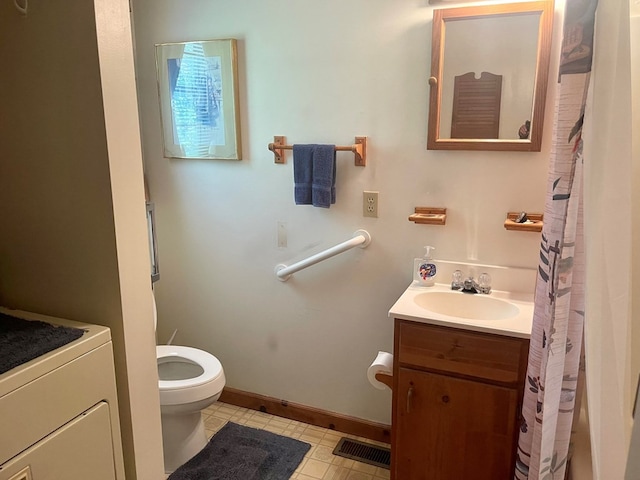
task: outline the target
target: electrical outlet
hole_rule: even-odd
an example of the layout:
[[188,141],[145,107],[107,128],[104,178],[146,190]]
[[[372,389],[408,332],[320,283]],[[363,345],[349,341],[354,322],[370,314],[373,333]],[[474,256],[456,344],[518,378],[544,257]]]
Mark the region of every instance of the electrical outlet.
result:
[[369,191],[363,191],[363,217],[371,217],[378,218],[378,196],[379,192]]

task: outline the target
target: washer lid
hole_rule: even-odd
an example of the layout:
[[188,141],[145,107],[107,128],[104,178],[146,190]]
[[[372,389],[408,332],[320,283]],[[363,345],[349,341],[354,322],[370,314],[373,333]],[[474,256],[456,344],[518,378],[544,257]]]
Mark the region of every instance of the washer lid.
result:
[[190,347],[169,345],[157,346],[157,358],[159,374],[159,390],[169,390],[189,388],[210,382],[223,375],[223,367],[217,358],[205,351]]

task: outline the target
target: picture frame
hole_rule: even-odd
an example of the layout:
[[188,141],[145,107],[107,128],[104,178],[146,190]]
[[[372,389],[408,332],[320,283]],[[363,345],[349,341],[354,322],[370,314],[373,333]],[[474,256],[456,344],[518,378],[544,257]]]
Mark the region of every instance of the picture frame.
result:
[[238,90],[237,59],[237,39],[219,39],[213,40],[155,44],[157,79],[162,129],[164,157],[187,159],[215,159],[242,160]]

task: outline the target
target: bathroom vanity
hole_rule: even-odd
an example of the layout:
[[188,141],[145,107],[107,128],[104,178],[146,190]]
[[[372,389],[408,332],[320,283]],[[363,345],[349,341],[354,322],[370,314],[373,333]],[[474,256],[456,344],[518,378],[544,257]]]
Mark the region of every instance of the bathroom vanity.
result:
[[79,339],[0,374],[0,480],[41,480],[54,479],[77,480],[124,480],[124,472],[111,338],[109,328],[1,308],[0,312],[15,317],[83,329],[84,333]]
[[525,295],[515,295],[495,292],[487,296],[453,292],[445,286],[428,287],[410,286],[391,309],[388,315],[394,319],[394,350],[391,480],[447,480],[472,478],[476,480],[507,480],[513,476],[520,419],[520,411],[528,358],[529,335],[533,310],[530,299]]

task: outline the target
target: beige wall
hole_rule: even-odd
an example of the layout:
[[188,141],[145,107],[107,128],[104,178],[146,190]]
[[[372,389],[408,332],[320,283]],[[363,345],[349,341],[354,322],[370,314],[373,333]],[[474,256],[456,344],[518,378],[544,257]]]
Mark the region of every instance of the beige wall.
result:
[[127,478],[156,479],[163,475],[153,331],[151,309],[140,152],[127,2],[99,0],[95,4],[75,0],[62,2],[39,2],[29,5],[29,14],[22,18],[8,1],[0,4],[0,57],[4,72],[0,79],[0,142],[3,152],[0,162],[0,217],[3,225],[0,240],[0,305],[109,326],[113,335]]
[[128,397],[124,401],[130,410],[131,437],[125,439],[130,445],[129,455],[135,459],[135,471],[130,464],[127,477],[142,480],[156,480],[164,477],[157,368],[150,274],[149,251],[140,138],[129,5],[128,0],[95,0],[97,34],[106,135],[112,193],[114,230],[116,242],[124,343],[118,359],[126,364]]
[[[386,312],[410,282],[413,258],[423,253],[422,245],[434,245],[435,258],[536,269],[540,236],[536,234],[506,231],[502,226],[508,211],[542,212],[544,204],[554,82],[550,82],[545,140],[542,153],[426,151],[429,61],[432,9],[426,2],[374,0],[283,1],[271,0],[256,2],[217,0],[194,4],[173,0],[134,0],[137,69],[145,167],[156,208],[161,277],[156,289],[159,313],[158,339],[165,343],[177,328],[176,342],[212,351],[222,362],[229,386],[370,420],[390,421],[390,393],[373,389],[365,372],[379,350],[392,351],[392,323]],[[244,157],[242,161],[174,160],[163,158],[153,44],[229,37],[238,38],[240,98]],[[275,135],[285,135],[289,143],[321,143],[350,144],[358,134],[370,137],[368,167],[354,167],[352,154],[338,153],[337,203],[329,209],[293,205],[293,161],[289,152],[286,165],[276,165],[267,145]],[[296,274],[286,284],[275,279],[274,265],[296,261],[347,239],[360,227],[369,231],[373,239],[369,248],[352,250]],[[447,226],[418,226],[406,220],[416,206],[448,207]],[[362,218],[362,191],[380,191],[379,219]],[[287,248],[277,247],[277,222],[286,223]],[[551,71],[557,70],[558,29],[556,29]]]
[[[631,375],[632,395],[636,392],[636,386],[640,376],[640,273],[640,253],[637,248],[633,252],[632,315],[631,364]],[[640,4],[632,3],[631,34],[632,113],[634,126],[640,125]],[[628,459],[626,475],[626,480],[632,480],[640,477],[640,430],[640,395],[635,402],[636,417],[634,421]],[[634,167],[633,176],[634,193],[633,202],[633,236],[636,245],[640,234],[640,138],[636,135],[633,139],[633,162]]]
[[[633,126],[640,125],[640,5],[635,5],[636,13],[631,19],[631,39],[632,97],[632,104]],[[632,381],[634,385],[640,374],[640,272],[640,251],[635,248],[633,260],[634,269],[633,296],[634,302],[632,307],[633,315],[633,337],[631,350],[632,354]],[[634,167],[633,176],[634,193],[633,204],[633,223],[634,227],[633,234],[634,239],[640,238],[640,139],[637,135],[633,137],[633,163]]]

